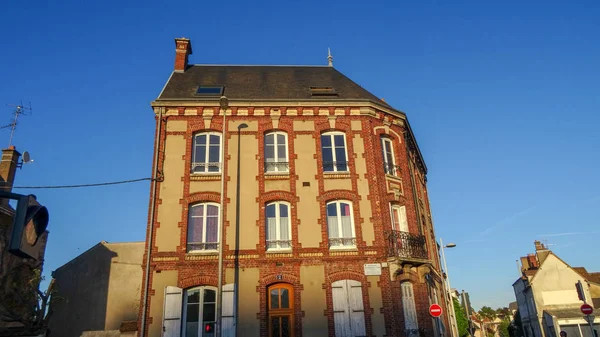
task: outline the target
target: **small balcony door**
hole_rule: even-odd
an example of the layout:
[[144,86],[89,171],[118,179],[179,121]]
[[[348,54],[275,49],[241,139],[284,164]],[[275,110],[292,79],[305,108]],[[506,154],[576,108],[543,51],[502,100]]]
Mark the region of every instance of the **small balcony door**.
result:
[[294,318],[293,309],[294,301],[293,294],[294,294],[292,285],[287,284],[276,284],[268,287],[268,315],[269,337],[294,337]]

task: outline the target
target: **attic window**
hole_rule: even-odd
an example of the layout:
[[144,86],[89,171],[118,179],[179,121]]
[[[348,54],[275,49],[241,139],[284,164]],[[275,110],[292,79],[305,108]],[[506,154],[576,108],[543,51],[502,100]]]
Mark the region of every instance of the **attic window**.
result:
[[199,86],[196,92],[196,95],[205,96],[221,96],[223,93],[224,86]]
[[334,89],[333,87],[310,87],[310,91],[312,96],[336,96],[338,95]]

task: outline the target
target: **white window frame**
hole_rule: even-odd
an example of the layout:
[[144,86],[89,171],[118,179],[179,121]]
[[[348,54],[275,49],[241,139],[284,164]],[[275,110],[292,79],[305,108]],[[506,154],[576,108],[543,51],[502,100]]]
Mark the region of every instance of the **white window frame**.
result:
[[[273,201],[275,202],[270,202],[265,205],[265,240],[267,244],[267,251],[286,251],[292,249],[292,237],[291,214],[291,207],[290,203],[283,201]],[[280,205],[285,205],[288,209],[288,236],[287,241],[289,241],[289,247],[281,247],[280,243],[277,244],[277,247],[269,248],[268,239],[267,240],[268,230],[268,218],[266,215],[266,208],[271,205],[275,205],[276,233],[276,237],[275,241],[286,240],[286,239],[281,238],[281,234],[280,227],[281,227],[280,220]]]
[[[218,132],[198,132],[193,135],[192,146],[192,163],[191,174],[200,174],[204,175],[211,174],[221,174],[222,170],[223,157],[223,153],[222,144],[223,146],[222,134]],[[210,136],[219,136],[219,162],[215,163],[219,171],[209,171],[209,168],[212,162],[209,162],[210,144]],[[196,141],[197,137],[202,135],[206,135],[207,139],[205,157],[204,159],[196,159],[196,148],[200,145],[197,145]],[[200,164],[205,164],[204,171],[196,171],[195,167]]]
[[[265,134],[264,137],[265,163],[265,173],[272,174],[276,174],[289,173],[289,164],[290,160],[289,155],[289,147],[288,136],[286,132],[278,131],[274,131]],[[266,142],[266,137],[273,134],[274,144],[274,157],[275,155],[274,161],[270,162],[267,161],[266,152],[267,143]],[[279,144],[277,142],[278,135],[282,135],[285,137],[286,161],[281,161],[278,157],[278,150],[277,148]],[[267,170],[267,163],[284,163],[287,162],[288,164],[282,167],[279,165],[274,165],[274,170]]]
[[217,249],[202,249],[188,250],[187,247],[190,243],[190,238],[188,237],[186,238],[186,249],[187,253],[211,252],[218,252],[219,241],[218,243],[219,235],[219,226],[221,214],[220,207],[219,203],[209,202],[200,202],[198,203],[190,204],[188,207],[188,226],[187,230],[189,235],[189,227],[191,224],[191,217],[192,219],[191,210],[193,207],[197,207],[201,205],[205,206],[203,210],[203,224],[202,222],[203,229],[202,233],[203,235],[202,240],[204,241],[198,243],[207,244],[206,240],[207,230],[207,214],[208,206],[217,206]]
[[[332,164],[333,170],[329,171],[325,171],[325,162],[322,163],[324,173],[349,172],[349,165],[348,148],[346,138],[346,134],[342,132],[336,131],[329,132],[321,133],[321,137],[326,136],[330,137],[332,146],[331,150],[332,152],[332,157],[333,163],[337,163],[335,149],[335,142],[334,140],[336,135],[341,135],[343,136],[345,156],[346,158],[346,170],[338,170],[338,164]],[[321,145],[321,150],[322,160],[324,159],[323,156],[324,148],[320,137]]]
[[405,335],[409,337],[415,336],[419,336],[418,314],[416,308],[415,297],[413,284],[409,282],[403,282],[401,285],[402,300],[401,298],[405,322]]
[[[392,230],[403,232],[409,232],[408,222],[406,212],[406,207],[394,203],[390,203],[390,210],[391,222]],[[396,221],[394,220],[398,217],[399,228],[396,228]]]
[[[387,137],[381,137],[382,152],[383,156],[385,174],[393,176],[398,176],[399,174],[395,161],[395,153],[392,139]],[[391,155],[390,153],[391,158],[387,158],[386,143],[390,145]],[[391,172],[389,172],[391,168]]]
[[[188,298],[188,293],[191,291],[200,290],[198,307],[199,305],[198,316],[198,330],[199,336],[203,335],[204,323],[202,319],[203,314],[204,302],[204,290],[211,290],[215,292],[215,303],[217,299],[217,288],[210,286],[200,286],[187,289],[183,290],[183,309],[181,319],[182,332],[182,336],[186,336],[187,332],[186,330]],[[216,329],[216,311],[215,316],[214,329]],[[216,309],[216,302],[215,307]]]
[[[353,213],[353,205],[351,201],[347,200],[335,200],[326,203],[326,220],[328,232],[328,238],[330,249],[334,250],[337,249],[349,249],[356,248],[356,233],[354,220]],[[336,214],[337,221],[338,233],[343,233],[343,228],[341,216],[341,204],[343,203],[348,204],[349,206],[351,226],[352,233],[352,237],[346,238],[340,236],[333,238],[329,232],[329,215],[327,215],[327,210],[330,204],[336,204]],[[354,243],[350,245],[339,245],[331,246],[331,239],[352,239]]]

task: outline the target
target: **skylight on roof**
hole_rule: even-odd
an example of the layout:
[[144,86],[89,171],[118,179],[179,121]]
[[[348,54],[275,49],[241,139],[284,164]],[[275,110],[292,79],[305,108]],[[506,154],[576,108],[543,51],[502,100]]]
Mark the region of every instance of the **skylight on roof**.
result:
[[196,92],[196,95],[205,96],[221,96],[223,93],[224,86],[199,86]]
[[336,96],[338,95],[336,91],[335,91],[333,87],[328,87],[323,86],[319,87],[310,87],[310,91],[312,96]]

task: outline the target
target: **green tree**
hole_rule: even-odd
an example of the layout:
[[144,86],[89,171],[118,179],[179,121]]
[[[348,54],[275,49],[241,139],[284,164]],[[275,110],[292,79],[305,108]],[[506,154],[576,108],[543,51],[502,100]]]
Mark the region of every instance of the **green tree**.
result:
[[510,329],[511,323],[507,316],[502,321],[499,326],[499,332],[501,337],[510,337]]
[[464,337],[464,336],[468,336],[468,321],[465,310],[464,309],[456,298],[453,298],[453,302],[456,320],[459,336]]
[[495,319],[497,316],[497,315],[496,311],[492,309],[493,308],[487,306],[483,306],[479,311],[479,315],[483,318],[481,319],[487,319],[491,321]]

